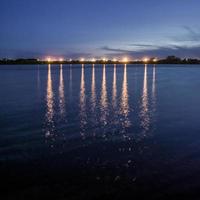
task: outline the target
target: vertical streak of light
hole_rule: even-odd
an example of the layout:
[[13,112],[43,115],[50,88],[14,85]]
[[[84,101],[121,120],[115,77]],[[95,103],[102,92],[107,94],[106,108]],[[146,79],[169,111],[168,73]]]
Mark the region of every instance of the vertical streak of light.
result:
[[107,124],[107,109],[108,105],[107,98],[107,91],[106,76],[106,67],[107,66],[103,65],[102,83],[101,98],[101,113],[102,111],[101,121],[105,124],[103,125]]
[[113,78],[113,83],[112,98],[113,108],[115,109],[117,105],[117,89],[116,74],[116,64],[114,65]]
[[47,128],[46,137],[51,136],[54,128],[54,124],[53,120],[54,110],[53,111],[54,98],[53,100],[54,96],[52,86],[51,70],[51,66],[49,63],[48,67],[48,71],[47,84],[47,94],[46,98],[47,102],[47,114],[46,112],[47,125],[48,127]]
[[92,70],[92,77],[91,92],[91,96],[92,110],[94,112],[96,105],[96,93],[95,78],[95,66],[93,63]]
[[148,105],[149,107],[148,96],[148,86],[147,77],[148,79],[147,74],[147,64],[145,64],[144,73],[143,91],[142,97],[141,112],[141,123],[144,133],[146,133],[149,129],[150,122],[149,113],[149,109]]
[[82,64],[81,73],[81,77],[80,92],[80,125],[81,131],[81,135],[84,139],[85,133],[85,126],[87,122],[86,121],[86,103],[85,88],[85,81],[84,68],[84,64]]
[[61,63],[60,68],[60,76],[59,91],[59,102],[60,112],[63,117],[65,113],[65,101],[64,86],[63,71],[63,67]]
[[129,117],[128,119],[129,111],[129,98],[128,89],[127,74],[127,66],[125,63],[124,68],[124,72],[123,83],[122,87],[121,100],[121,113],[125,119],[123,123],[123,127],[125,128],[129,126],[130,124]]

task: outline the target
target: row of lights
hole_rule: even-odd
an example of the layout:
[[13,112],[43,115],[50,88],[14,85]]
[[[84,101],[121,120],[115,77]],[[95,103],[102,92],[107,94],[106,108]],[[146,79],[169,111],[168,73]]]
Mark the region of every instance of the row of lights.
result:
[[[49,56],[46,60],[49,62],[58,61],[63,62],[64,60],[65,59],[61,58],[57,60],[58,59],[53,59],[50,57]],[[130,60],[126,57],[124,57],[121,61],[125,63],[128,63]],[[147,63],[151,60],[150,59],[146,57],[146,58],[143,59],[143,62]],[[109,60],[105,58],[102,58],[103,63],[104,62],[106,62]],[[84,62],[86,61],[83,57],[82,59],[81,57],[80,62]],[[94,58],[89,61],[93,62],[96,62],[97,60]],[[112,61],[114,62],[118,62],[118,60],[114,58]],[[157,62],[157,58],[155,58],[154,57],[153,62]],[[71,62],[72,60],[73,59],[68,60]]]

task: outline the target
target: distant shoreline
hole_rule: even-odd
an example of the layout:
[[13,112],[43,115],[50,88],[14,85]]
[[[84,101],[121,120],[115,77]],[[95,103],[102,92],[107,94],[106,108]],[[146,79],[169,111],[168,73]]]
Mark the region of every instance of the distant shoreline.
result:
[[126,60],[126,63],[125,61],[103,60],[97,60],[93,61],[87,60],[82,61],[80,60],[61,60],[63,61],[55,60],[57,61],[50,60],[39,60],[34,58],[24,59],[21,58],[13,60],[14,59],[7,59],[5,58],[0,60],[0,65],[17,65],[38,64],[63,64],[187,64],[200,64],[200,60],[198,59],[188,58],[182,59],[175,56],[168,56],[167,58],[163,59],[152,58],[148,59],[147,58],[143,60]]
[[161,62],[143,62],[126,62],[128,63],[120,62],[0,62],[0,66],[3,65],[50,65],[48,64],[57,65],[63,64],[72,65],[104,65],[125,65],[123,64],[130,65],[142,65],[146,64],[157,65],[162,65],[160,64],[169,65],[200,65],[200,61],[199,63],[177,63],[173,62],[169,63]]

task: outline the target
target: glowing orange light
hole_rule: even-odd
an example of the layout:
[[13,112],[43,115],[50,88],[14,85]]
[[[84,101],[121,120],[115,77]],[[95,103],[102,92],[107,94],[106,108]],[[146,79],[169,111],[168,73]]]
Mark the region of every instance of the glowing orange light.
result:
[[149,58],[144,58],[143,60],[146,64],[149,60]]
[[101,59],[105,62],[108,60],[105,58]]
[[158,60],[159,59],[155,58],[154,57],[153,62],[157,62]]
[[52,60],[49,56],[47,59],[48,62],[51,62]]
[[83,58],[81,58],[80,61],[83,62],[86,60]]
[[124,57],[123,60],[124,63],[127,63],[128,62],[128,58],[126,57]]

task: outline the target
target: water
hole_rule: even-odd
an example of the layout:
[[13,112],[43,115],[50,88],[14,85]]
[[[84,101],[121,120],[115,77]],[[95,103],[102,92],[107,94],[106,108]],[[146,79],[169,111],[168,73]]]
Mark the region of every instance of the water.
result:
[[2,196],[13,199],[38,199],[54,197],[56,199],[91,199],[137,197],[145,197],[147,194],[149,199],[158,199],[178,196],[195,197],[200,186],[200,122],[199,118],[200,112],[200,66],[168,65],[68,65],[37,65],[16,66],[0,66],[0,172],[2,184]]

